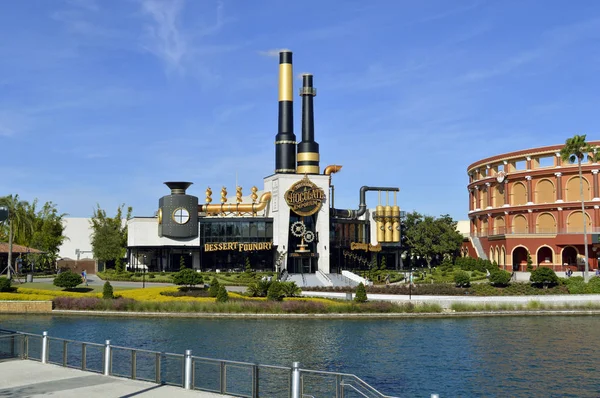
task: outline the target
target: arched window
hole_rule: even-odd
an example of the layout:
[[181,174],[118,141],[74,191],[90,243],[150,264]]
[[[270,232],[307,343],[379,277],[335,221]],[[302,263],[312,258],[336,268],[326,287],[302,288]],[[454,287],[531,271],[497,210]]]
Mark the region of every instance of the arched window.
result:
[[524,234],[528,233],[528,228],[527,219],[522,215],[518,215],[513,218],[513,226],[512,224],[513,233],[518,234]]
[[[568,180],[566,188],[566,201],[569,202],[581,201],[579,177],[575,176]],[[591,199],[590,194],[590,189],[588,181],[584,177],[582,181],[583,183],[583,197],[586,201]]]
[[538,216],[536,224],[536,233],[556,233],[557,229],[555,220],[551,213],[543,213]]
[[555,198],[555,192],[554,185],[549,179],[544,179],[537,182],[535,190],[535,203],[537,204],[550,203],[554,203],[556,199]]
[[504,192],[505,188],[505,184],[497,184],[493,189],[494,196],[493,197],[493,207],[502,207],[505,203],[505,194]]
[[527,191],[525,186],[523,183],[517,182],[519,183],[516,183],[512,186],[511,203],[514,206],[525,205],[527,202]]
[[502,235],[506,233],[506,228],[504,222],[504,217],[500,216],[498,216],[494,218],[494,235]]
[[[574,211],[568,216],[567,223],[567,233],[583,233],[583,217],[581,211]],[[588,214],[586,212],[585,216],[586,220],[586,231],[589,233],[591,230],[591,220]]]

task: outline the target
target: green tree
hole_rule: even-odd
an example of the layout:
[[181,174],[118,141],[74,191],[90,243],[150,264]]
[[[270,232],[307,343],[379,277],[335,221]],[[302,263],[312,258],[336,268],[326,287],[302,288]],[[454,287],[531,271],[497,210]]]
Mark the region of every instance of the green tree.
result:
[[[127,227],[126,222],[123,222],[123,211],[124,205],[119,206],[115,216],[111,218],[107,216],[106,211],[102,210],[98,204],[90,221],[92,228],[91,241],[92,249],[95,259],[104,262],[114,262],[118,271],[121,271],[123,267],[122,260],[126,253],[127,237]],[[126,220],[131,219],[132,207],[127,207]]]
[[498,269],[491,272],[489,280],[491,285],[496,286],[501,286],[503,287],[508,285],[510,281],[512,276],[510,272],[504,270]]
[[527,272],[531,272],[533,269],[533,262],[531,256],[529,252],[527,252],[527,264],[526,268]]
[[600,158],[600,153],[597,153],[596,149],[586,142],[586,135],[574,135],[576,136],[566,139],[565,146],[560,150],[561,160],[573,163],[577,160],[580,186],[580,195],[583,225],[585,261],[584,276],[585,283],[589,281],[589,273],[587,228],[586,227],[588,218],[585,209],[585,202],[583,192],[583,180],[581,164],[586,155],[593,153],[593,160],[596,161]]
[[267,294],[267,300],[274,301],[282,301],[285,295],[284,291],[282,287],[281,282],[277,281],[272,281],[268,289]]
[[469,275],[466,271],[458,270],[454,272],[454,281],[456,286],[459,287],[469,287],[470,285],[470,277]]
[[69,270],[62,272],[54,278],[53,284],[56,286],[61,287],[66,289],[70,289],[74,288],[83,282],[82,278],[80,275],[73,272]]
[[[8,254],[8,264],[12,266],[12,254],[13,244],[25,244],[27,237],[33,233],[33,221],[29,212],[28,211],[29,203],[20,199],[18,194],[0,197],[0,206],[4,206],[8,208],[9,214],[8,219],[4,222],[1,223],[3,234],[8,242],[9,249]],[[7,274],[10,280],[10,268]]]
[[216,278],[214,276],[210,283],[209,290],[208,288],[209,296],[214,297],[216,297],[218,293],[220,284]]
[[367,300],[367,295],[365,286],[361,281],[357,287],[356,289],[354,301],[359,302],[366,302]]
[[219,285],[217,294],[216,295],[216,302],[223,303],[228,301],[229,300],[229,296],[227,291],[224,285]]
[[543,286],[545,287],[549,285],[554,285],[558,283],[558,278],[555,272],[551,269],[547,267],[539,267],[531,272],[530,280],[534,285]]
[[113,299],[114,297],[114,293],[113,288],[109,281],[106,281],[103,287],[103,299]]
[[[57,209],[55,204],[46,201],[41,210],[33,214],[33,234],[27,245],[42,251],[42,254],[34,254],[28,261],[35,261],[36,266],[42,269],[48,270],[52,269],[56,263],[61,246],[66,238],[64,235],[64,225],[63,220],[66,214],[60,214]],[[35,200],[31,210],[35,210],[35,205],[38,201]]]
[[436,219],[431,216],[423,216],[416,212],[408,214],[406,218],[406,232],[407,244],[411,254],[418,255],[426,260],[429,268],[434,258],[442,259],[447,256],[455,257],[461,246],[463,239],[462,235],[456,230],[456,223],[449,215],[443,215]]
[[186,268],[180,269],[180,271],[173,275],[173,280],[174,284],[186,286],[191,287],[202,283],[203,279],[199,273],[192,269]]
[[180,259],[179,262],[180,266],[180,270],[182,270],[186,268],[184,256],[182,255],[180,255]]
[[387,266],[387,262],[386,257],[384,254],[381,259],[380,266],[380,270],[386,270]]

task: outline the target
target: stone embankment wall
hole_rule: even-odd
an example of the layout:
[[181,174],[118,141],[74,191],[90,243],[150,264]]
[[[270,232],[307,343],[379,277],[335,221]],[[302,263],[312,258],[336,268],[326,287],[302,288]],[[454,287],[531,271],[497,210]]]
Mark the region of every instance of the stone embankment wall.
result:
[[52,301],[0,301],[0,313],[52,313]]

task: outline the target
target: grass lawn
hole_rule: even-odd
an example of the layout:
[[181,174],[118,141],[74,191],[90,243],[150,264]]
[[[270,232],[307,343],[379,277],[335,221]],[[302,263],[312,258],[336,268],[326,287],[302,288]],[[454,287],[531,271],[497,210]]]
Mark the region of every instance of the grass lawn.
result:
[[[13,283],[12,286],[15,287],[21,287],[23,288],[34,289],[59,291],[64,289],[56,286],[51,283],[47,282],[34,282],[32,283]],[[80,284],[76,288],[68,290],[72,292],[89,293],[102,293],[103,289],[103,285],[85,286],[85,284]],[[119,287],[113,286],[113,290],[116,291],[136,289],[136,287]]]

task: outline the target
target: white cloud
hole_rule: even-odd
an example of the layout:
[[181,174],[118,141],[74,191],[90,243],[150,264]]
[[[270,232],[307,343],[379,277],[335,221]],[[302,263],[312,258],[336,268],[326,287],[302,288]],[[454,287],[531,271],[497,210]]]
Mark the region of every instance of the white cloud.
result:
[[147,49],[165,62],[168,67],[179,72],[183,72],[182,60],[187,50],[187,45],[186,38],[180,29],[178,18],[184,4],[183,0],[164,1],[154,0],[144,0],[141,2],[142,10],[152,18],[153,22],[147,26],[147,32],[150,39]]

